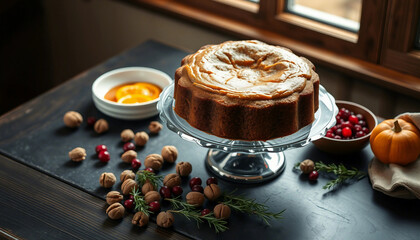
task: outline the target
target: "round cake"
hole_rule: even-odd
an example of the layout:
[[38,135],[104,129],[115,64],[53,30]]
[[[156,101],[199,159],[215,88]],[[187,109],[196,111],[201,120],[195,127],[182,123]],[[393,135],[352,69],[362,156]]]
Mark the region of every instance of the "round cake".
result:
[[314,115],[318,107],[319,76],[316,74],[314,65],[307,59],[295,55],[288,49],[282,47],[270,45],[254,40],[246,41],[230,41],[215,45],[208,45],[203,47],[195,53],[185,57],[175,74],[175,105],[174,109],[177,115],[184,119],[193,127],[219,137],[235,140],[258,141],[264,141],[289,135],[310,124],[314,121]]

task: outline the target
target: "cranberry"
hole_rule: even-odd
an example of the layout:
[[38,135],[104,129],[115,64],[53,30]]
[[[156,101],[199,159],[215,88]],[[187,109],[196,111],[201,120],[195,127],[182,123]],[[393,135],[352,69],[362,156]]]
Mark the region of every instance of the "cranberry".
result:
[[335,133],[337,135],[342,136],[342,129],[340,128],[336,130]]
[[129,198],[129,199],[134,200],[134,195],[131,195],[130,193]]
[[362,127],[362,131],[366,133],[367,134],[370,132],[368,128],[366,127]]
[[360,120],[359,123],[360,126],[365,127],[367,126],[366,122],[364,120]]
[[128,151],[129,150],[135,150],[135,144],[131,142],[128,142],[124,144],[123,147],[124,152]]
[[327,132],[325,136],[329,138],[334,138],[335,136],[336,135],[330,132]]
[[96,118],[94,117],[89,117],[88,116],[87,121],[88,126],[94,126],[94,125],[96,122]]
[[203,209],[200,214],[202,215],[200,216],[203,216],[209,214],[211,211],[208,209]]
[[201,185],[202,183],[202,182],[201,178],[197,177],[193,177],[189,182],[190,188],[191,188],[196,185]]
[[97,145],[95,149],[96,153],[98,154],[103,151],[107,151],[108,150],[106,146],[107,145],[100,144],[102,145]]
[[143,171],[147,171],[151,173],[154,173],[154,169],[150,168],[147,168]]
[[154,213],[155,213],[159,212],[160,208],[160,203],[158,201],[154,201],[152,202],[151,202],[147,205],[149,206],[148,210]]
[[360,120],[364,120],[365,119],[363,115],[361,114],[356,114],[356,117]]
[[133,200],[132,199],[128,199],[124,201],[124,207],[129,211],[133,210],[134,209],[134,205],[135,205]]
[[199,192],[203,193],[204,191],[203,187],[200,185],[195,185],[190,189],[194,192]]
[[173,186],[171,190],[173,195],[176,197],[177,197],[181,195],[182,195],[183,191],[182,187],[178,186]]
[[339,125],[343,123],[345,121],[342,119],[337,119],[336,124]]
[[358,138],[362,137],[366,135],[366,133],[362,131],[358,131],[358,133],[357,131],[355,137]]
[[166,186],[163,186],[161,187],[159,192],[163,199],[164,198],[170,198],[171,196],[171,190],[170,188]]
[[314,170],[315,171],[312,171],[309,175],[309,180],[314,181],[318,179],[319,175],[319,173],[318,172]]
[[342,139],[342,137],[338,135],[336,135],[335,134],[334,139]]
[[339,112],[340,113],[338,113],[341,118],[342,119],[346,121],[347,121],[351,113],[350,112],[350,111],[344,108],[341,108]]
[[101,151],[98,155],[99,160],[102,162],[108,162],[110,160],[110,156],[109,152],[105,150],[106,151]]
[[131,166],[133,170],[133,171],[137,171],[141,166],[142,165],[139,159],[133,159],[131,162]]
[[207,179],[206,184],[209,185],[214,184],[218,184],[218,180],[214,177],[211,177]]
[[351,129],[353,129],[354,125],[353,127],[353,124],[348,121],[345,122],[344,121],[341,125],[342,130],[343,129],[347,127]]
[[352,130],[348,127],[344,127],[342,130],[342,136],[346,138],[349,137],[353,136],[352,135]]
[[355,124],[354,127],[355,132],[363,130],[362,129],[362,128],[359,124]]
[[350,123],[354,124],[358,124],[359,123],[359,119],[354,115],[350,115],[348,119]]

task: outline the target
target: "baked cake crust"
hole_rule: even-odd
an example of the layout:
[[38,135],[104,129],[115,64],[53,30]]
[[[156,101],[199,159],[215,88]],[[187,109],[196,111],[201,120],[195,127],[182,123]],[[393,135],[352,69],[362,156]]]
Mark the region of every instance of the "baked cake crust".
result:
[[268,45],[258,41],[253,40],[249,41],[230,41],[217,45],[211,45],[205,46],[195,53],[185,57],[175,74],[175,112],[195,128],[220,137],[234,140],[263,141],[286,136],[294,133],[314,121],[314,114],[318,107],[319,79],[314,66],[310,61],[304,58],[298,57],[285,48]]

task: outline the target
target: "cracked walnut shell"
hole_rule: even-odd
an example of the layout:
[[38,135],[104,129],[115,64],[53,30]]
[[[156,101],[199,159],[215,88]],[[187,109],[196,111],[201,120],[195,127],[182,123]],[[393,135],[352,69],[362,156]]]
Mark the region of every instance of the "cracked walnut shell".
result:
[[124,170],[120,175],[120,181],[123,182],[128,179],[132,179],[135,180],[135,176],[136,176],[134,172],[131,170]]
[[229,218],[231,214],[231,210],[230,207],[222,203],[219,204],[214,207],[213,213],[214,211],[214,216],[219,219],[227,219]]
[[168,228],[172,226],[174,222],[174,217],[172,213],[168,211],[163,211],[159,213],[156,220],[158,226],[166,228]]
[[101,186],[106,188],[110,188],[115,184],[116,180],[116,178],[114,174],[113,173],[105,172],[101,174],[99,181]]
[[186,195],[186,199],[187,203],[188,203],[195,206],[196,207],[201,207],[203,205],[204,201],[204,195],[202,193],[198,192],[190,192]]
[[123,196],[120,192],[116,191],[110,191],[106,196],[106,200],[107,204],[112,205],[114,203],[121,202],[123,200]]
[[221,195],[221,192],[219,186],[215,184],[211,184],[207,186],[206,186],[204,190],[204,194],[206,198],[210,201],[214,201],[218,199]]
[[107,214],[109,218],[114,220],[119,219],[120,219],[124,216],[125,210],[124,206],[120,203],[114,203],[108,207],[106,211]]
[[104,119],[100,119],[96,121],[94,125],[94,131],[99,134],[103,133],[107,131],[108,131],[109,127],[108,122]]
[[185,177],[189,175],[192,171],[192,165],[188,162],[179,162],[176,166],[176,171],[181,177]]
[[125,152],[124,152],[121,157],[122,161],[126,163],[131,163],[133,159],[137,158],[137,153],[133,150],[129,150]]
[[120,135],[122,141],[124,142],[128,142],[132,140],[133,138],[134,140],[134,132],[130,129],[126,129],[122,131]]
[[137,146],[143,146],[147,143],[149,139],[149,135],[145,132],[144,131],[140,132],[137,132],[134,137],[134,141]]
[[142,227],[148,224],[149,220],[149,216],[146,214],[140,211],[136,213],[135,213],[132,219],[132,224],[137,226]]
[[160,170],[162,167],[163,163],[163,159],[161,155],[157,154],[149,154],[145,159],[145,160],[144,164],[146,168],[152,168],[154,170]]
[[86,150],[84,148],[78,147],[76,148],[75,148],[69,152],[69,156],[71,160],[75,162],[79,162],[84,160],[86,156]]
[[83,121],[83,118],[81,114],[75,111],[70,111],[66,112],[63,118],[63,121],[66,126],[71,128],[75,128],[80,126]]
[[124,195],[126,195],[130,194],[133,190],[134,189],[139,189],[139,187],[135,180],[131,179],[128,179],[124,181],[121,186],[121,190]]
[[163,185],[168,187],[171,188],[175,186],[177,186],[181,185],[181,179],[178,174],[174,173],[173,173],[166,175],[163,180]]
[[164,146],[162,149],[161,154],[165,162],[174,163],[176,160],[178,155],[178,151],[176,147],[168,145],[169,146]]
[[153,121],[149,124],[148,128],[151,134],[158,134],[161,130],[163,128],[162,124],[157,121]]
[[159,193],[156,191],[150,191],[145,194],[144,195],[144,199],[147,204],[151,203],[149,202],[160,201],[161,197]]

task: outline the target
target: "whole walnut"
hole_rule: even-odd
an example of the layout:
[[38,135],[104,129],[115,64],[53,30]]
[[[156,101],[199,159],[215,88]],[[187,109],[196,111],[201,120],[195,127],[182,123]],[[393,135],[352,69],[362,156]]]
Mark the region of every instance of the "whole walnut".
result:
[[104,119],[100,119],[96,121],[94,125],[94,131],[99,134],[103,133],[107,131],[108,131],[109,127],[108,122]]
[[313,161],[309,159],[307,159],[305,160],[300,163],[300,167],[301,171],[305,174],[308,174],[312,172],[313,170],[314,172],[315,165]]
[[147,204],[149,204],[151,202],[156,201],[160,201],[161,197],[159,193],[156,191],[150,191],[145,194],[144,195],[144,199]]
[[120,203],[114,203],[108,207],[106,211],[107,214],[109,218],[114,220],[119,219],[120,219],[124,216],[125,210],[124,206]]
[[148,224],[149,220],[149,216],[146,214],[140,211],[135,213],[132,219],[132,224],[137,226],[142,227]]
[[172,226],[174,222],[174,217],[172,213],[168,211],[163,211],[159,213],[156,220],[158,226],[166,228],[168,228]]
[[204,195],[202,193],[198,192],[190,192],[186,195],[186,199],[187,203],[188,203],[197,207],[201,207],[203,205],[204,201]]
[[148,128],[151,134],[158,134],[161,130],[163,128],[162,124],[157,121],[153,121],[149,124]]
[[216,200],[221,196],[221,192],[219,186],[215,184],[211,184],[207,186],[206,186],[204,190],[204,194],[207,199],[211,201],[215,201]]
[[101,174],[99,181],[101,186],[106,188],[110,188],[115,184],[116,180],[116,178],[114,174],[113,173],[105,172]]
[[176,171],[181,177],[185,177],[189,175],[192,171],[192,165],[188,162],[178,162],[176,166]]
[[130,194],[133,190],[134,189],[139,189],[139,187],[135,180],[131,179],[128,179],[124,181],[121,186],[121,190],[124,195],[126,195]]
[[145,159],[145,160],[144,164],[146,168],[152,168],[154,170],[160,170],[162,167],[163,163],[163,159],[161,155],[157,154],[149,154]]
[[134,132],[130,129],[126,129],[122,131],[120,135],[123,142],[127,142],[131,141],[134,137]]
[[83,122],[83,118],[81,114],[75,111],[69,111],[67,112],[66,112],[63,118],[63,120],[64,124],[68,127],[73,128],[79,127],[82,123]]
[[178,155],[178,151],[176,147],[175,146],[171,146],[167,145],[169,146],[164,146],[162,149],[161,154],[165,162],[172,163],[174,163],[176,160]]
[[171,173],[171,174],[166,175],[163,180],[163,185],[168,187],[171,188],[175,186],[179,186],[181,183],[181,179],[179,175],[175,173]]
[[134,172],[131,170],[124,170],[120,175],[120,181],[123,182],[128,179],[132,179],[135,180],[135,176],[136,176]]
[[125,152],[124,152],[121,157],[122,161],[126,163],[131,163],[133,159],[137,158],[137,153],[133,150],[129,150]]
[[229,218],[231,214],[231,210],[230,207],[222,203],[219,204],[214,207],[213,213],[214,211],[214,216],[219,219],[227,219]]
[[86,150],[84,148],[78,147],[76,148],[75,148],[69,152],[69,156],[72,161],[77,162],[83,161],[86,157]]
[[121,202],[123,200],[123,196],[120,192],[116,191],[110,191],[106,196],[106,200],[107,204],[112,205],[114,203]]
[[145,132],[144,131],[140,132],[137,132],[134,137],[134,141],[137,146],[143,146],[147,143],[149,139],[149,135]]
[[154,186],[149,182],[147,182],[143,184],[142,189],[142,191],[141,189],[143,195],[146,195],[148,192],[156,190]]

